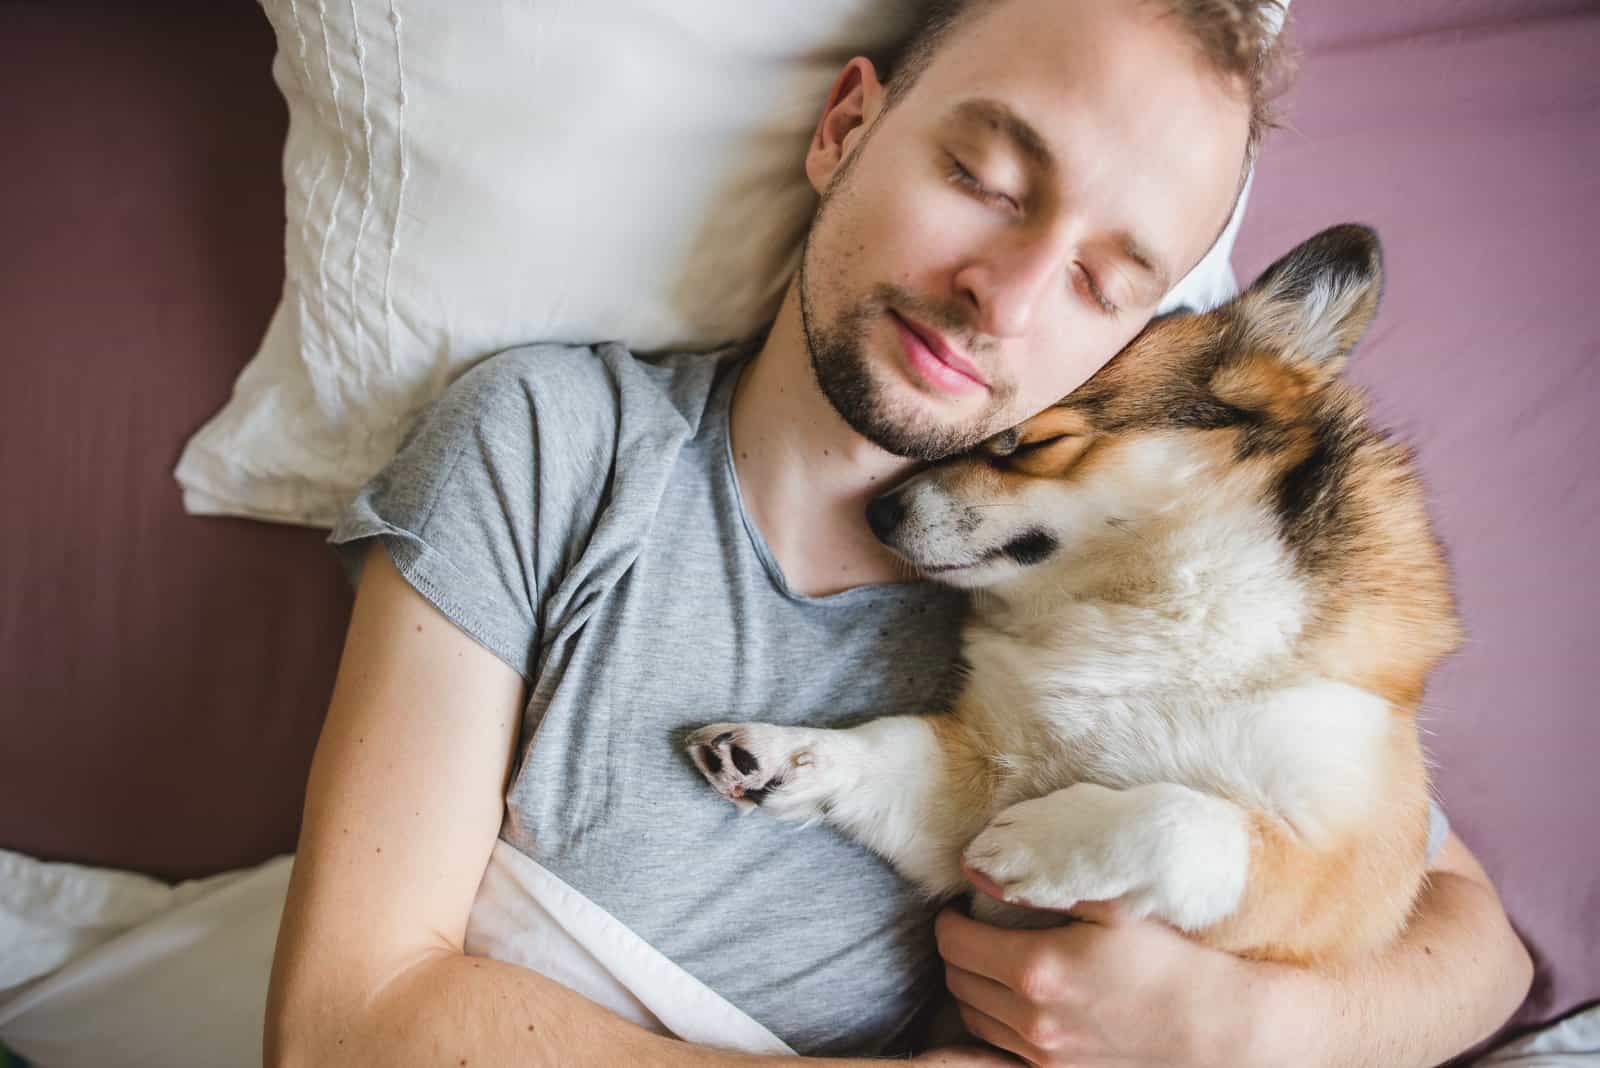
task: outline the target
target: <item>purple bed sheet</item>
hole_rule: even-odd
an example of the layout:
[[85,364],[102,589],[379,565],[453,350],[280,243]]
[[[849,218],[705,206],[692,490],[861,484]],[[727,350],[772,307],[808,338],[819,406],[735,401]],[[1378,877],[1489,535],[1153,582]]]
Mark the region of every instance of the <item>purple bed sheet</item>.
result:
[[98,3],[0,4],[0,356],[0,490],[0,846],[48,859],[129,868],[173,880],[249,865],[293,848],[311,752],[330,694],[351,595],[321,532],[234,520],[199,520],[184,514],[171,472],[184,441],[224,400],[260,338],[283,284],[284,190],[280,176],[287,112],[270,76],[274,36],[258,5],[189,1],[135,5]]

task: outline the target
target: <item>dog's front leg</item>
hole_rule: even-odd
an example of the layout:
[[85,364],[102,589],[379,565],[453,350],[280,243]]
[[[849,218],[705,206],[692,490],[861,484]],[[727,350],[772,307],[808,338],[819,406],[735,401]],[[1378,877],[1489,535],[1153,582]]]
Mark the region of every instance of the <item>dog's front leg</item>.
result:
[[1228,917],[1239,905],[1249,874],[1251,843],[1249,816],[1234,803],[1175,784],[1159,783],[1118,790],[1082,782],[1037,799],[1017,803],[1001,812],[964,852],[968,864],[1004,890],[1007,900],[1045,908],[1065,909],[1080,901],[1123,898],[1123,904],[1137,916],[1153,915],[1191,932]]
[[955,892],[965,885],[960,869],[960,850],[973,833],[971,783],[951,774],[965,763],[959,740],[964,731],[951,715],[887,717],[842,730],[751,724],[714,724],[694,732],[687,740],[688,752],[703,775],[719,793],[747,812],[757,806],[780,819],[802,821],[822,819],[880,854],[902,874],[937,896]]

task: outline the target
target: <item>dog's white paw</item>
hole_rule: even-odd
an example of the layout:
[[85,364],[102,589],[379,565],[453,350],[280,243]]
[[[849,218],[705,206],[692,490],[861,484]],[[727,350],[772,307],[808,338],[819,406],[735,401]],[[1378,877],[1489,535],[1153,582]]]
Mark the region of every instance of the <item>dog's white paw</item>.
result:
[[1227,916],[1237,906],[1248,870],[1249,842],[1241,815],[1227,803],[1177,786],[1162,784],[1119,791],[1092,784],[1078,784],[1042,798],[1018,803],[1005,810],[970,843],[963,856],[968,866],[1001,887],[1010,902],[1063,910],[1081,901],[1121,899],[1125,910],[1136,916],[1156,915],[1186,930],[1196,930]]
[[1004,890],[1007,900],[1045,908],[1067,908],[1080,901],[1118,898],[1136,887],[1142,879],[1125,844],[1118,842],[1119,830],[1110,805],[1093,803],[1099,799],[1090,794],[1086,804],[1069,804],[1056,795],[1017,803],[1001,813],[968,846],[963,857],[968,865]]
[[814,743],[818,731],[764,724],[717,723],[698,729],[687,738],[686,747],[697,768],[713,788],[745,813],[759,806],[779,819],[808,820],[821,815],[826,803],[826,785]]

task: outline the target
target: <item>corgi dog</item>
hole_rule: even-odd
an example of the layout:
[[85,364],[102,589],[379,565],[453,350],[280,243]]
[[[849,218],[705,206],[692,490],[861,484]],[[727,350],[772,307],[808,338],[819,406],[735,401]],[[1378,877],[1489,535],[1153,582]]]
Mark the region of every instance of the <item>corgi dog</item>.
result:
[[929,894],[943,899],[971,889],[964,864],[1028,910],[974,894],[975,915],[993,922],[1036,926],[1079,901],[1117,899],[1132,915],[1157,917],[1217,948],[1253,958],[1308,963],[1375,952],[1402,931],[1424,881],[1429,784],[1415,720],[1428,672],[1461,641],[1448,573],[1410,453],[1369,425],[1363,395],[1338,373],[1376,311],[1381,281],[1379,242],[1371,229],[1345,224],[1318,234],[1273,265],[1242,295],[1212,312],[1157,320],[1088,382],[1057,404],[972,451],[926,469],[870,504],[867,518],[877,537],[924,576],[974,592],[962,636],[966,673],[953,709],[875,719],[841,730],[718,722],[688,737],[691,759],[722,797],[786,820],[822,820],[873,849]]

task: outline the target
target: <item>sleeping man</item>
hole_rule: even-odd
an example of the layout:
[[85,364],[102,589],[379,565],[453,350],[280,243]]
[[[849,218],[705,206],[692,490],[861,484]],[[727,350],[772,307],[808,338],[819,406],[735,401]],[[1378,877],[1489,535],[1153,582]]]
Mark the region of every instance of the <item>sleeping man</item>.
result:
[[715,719],[825,724],[936,707],[957,683],[961,595],[906,574],[867,528],[866,503],[921,464],[961,451],[1041,410],[1085,381],[1144,327],[1169,288],[1202,258],[1229,217],[1265,126],[1271,5],[1260,0],[977,0],[938,5],[886,81],[861,57],[839,73],[803,164],[822,202],[777,318],[762,336],[713,355],[635,356],[619,346],[517,348],[475,365],[425,412],[394,461],[359,492],[331,537],[361,585],[308,792],[302,835],[274,966],[267,1021],[267,1064],[743,1065],[792,1054],[843,1059],[912,1048],[921,1011],[947,986],[971,1032],[992,1045],[922,1051],[918,1063],[1076,1065],[1430,1065],[1483,1039],[1520,1003],[1532,971],[1489,882],[1464,845],[1441,829],[1428,886],[1404,937],[1379,958],[1337,971],[1258,964],[1216,952],[1105,902],[1079,906],[1080,923],[1047,931],[998,931],[922,900],[877,858],[841,837],[735,818],[681,752],[683,731]]

